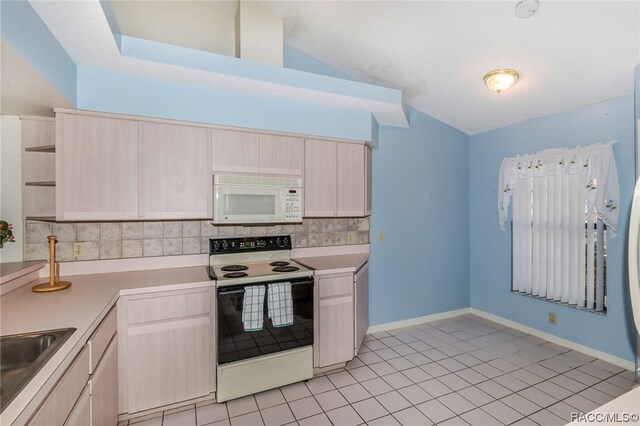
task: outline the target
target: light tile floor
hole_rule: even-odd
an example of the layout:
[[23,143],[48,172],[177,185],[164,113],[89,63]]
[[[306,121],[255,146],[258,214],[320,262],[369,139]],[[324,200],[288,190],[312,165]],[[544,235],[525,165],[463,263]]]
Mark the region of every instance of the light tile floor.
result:
[[611,364],[473,315],[465,315],[420,325],[367,335],[361,353],[343,369],[318,376],[305,383],[298,383],[220,404],[193,404],[149,417],[122,422],[118,426],[283,425],[430,425],[560,425],[569,422],[571,412],[587,412],[630,390],[633,384],[633,373]]

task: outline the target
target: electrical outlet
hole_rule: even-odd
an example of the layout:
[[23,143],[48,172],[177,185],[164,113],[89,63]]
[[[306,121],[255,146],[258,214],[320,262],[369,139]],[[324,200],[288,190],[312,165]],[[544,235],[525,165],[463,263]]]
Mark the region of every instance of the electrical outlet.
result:
[[355,243],[357,239],[357,233],[352,231],[347,233],[347,242],[350,243]]
[[73,245],[73,251],[74,257],[83,257],[84,255],[84,243],[80,242],[74,242]]
[[550,324],[555,325],[557,325],[557,314],[554,312],[549,312],[548,316],[548,320]]
[[384,232],[382,231],[381,230],[378,234],[378,238],[380,241],[384,241],[385,235],[384,237]]

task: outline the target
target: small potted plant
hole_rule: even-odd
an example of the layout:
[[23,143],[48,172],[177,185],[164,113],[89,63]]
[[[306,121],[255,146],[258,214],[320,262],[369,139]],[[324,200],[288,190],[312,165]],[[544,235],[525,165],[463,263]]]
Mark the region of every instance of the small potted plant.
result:
[[0,249],[3,248],[5,242],[15,242],[15,239],[12,232],[12,225],[7,222],[3,220],[0,220]]

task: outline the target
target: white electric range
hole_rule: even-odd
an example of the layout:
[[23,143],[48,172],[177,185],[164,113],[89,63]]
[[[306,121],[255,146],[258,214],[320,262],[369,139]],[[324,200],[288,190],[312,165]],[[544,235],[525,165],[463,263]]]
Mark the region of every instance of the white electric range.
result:
[[[313,374],[313,363],[314,321],[313,316],[314,296],[314,279],[312,270],[291,260],[291,236],[268,236],[264,237],[210,239],[210,257],[209,274],[212,279],[217,281],[217,401],[221,402],[311,378]],[[285,326],[273,325],[267,306],[267,297],[263,298],[262,324],[259,330],[248,329],[243,322],[243,307],[246,302],[245,293],[249,286],[253,292],[257,287],[264,286],[264,294],[268,285],[274,283],[290,283],[293,321]]]

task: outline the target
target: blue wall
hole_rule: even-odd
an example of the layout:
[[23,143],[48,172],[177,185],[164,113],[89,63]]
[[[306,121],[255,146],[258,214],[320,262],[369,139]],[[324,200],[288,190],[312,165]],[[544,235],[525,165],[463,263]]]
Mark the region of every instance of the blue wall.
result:
[[76,101],[76,66],[27,1],[22,0],[18,1],[0,1],[0,26],[2,39],[10,45],[65,97],[74,105]]
[[[373,210],[371,228],[370,325],[386,323],[467,307],[469,303],[469,141],[466,134],[420,112],[409,108],[410,128],[404,129],[379,126],[379,149],[373,152]],[[380,232],[384,232],[384,241],[377,239]]]
[[[411,125],[408,129],[380,126],[365,112],[316,105],[93,69],[78,69],[26,1],[0,3],[2,38],[26,59],[66,97],[80,108],[344,138],[371,140],[377,148],[373,155],[373,214],[371,222],[371,325],[382,324],[471,306],[627,359],[633,359],[634,331],[631,324],[626,285],[625,244],[629,208],[634,179],[634,117],[640,117],[640,107],[634,112],[634,96],[629,96],[475,135],[471,137],[413,109],[408,110]],[[620,141],[615,147],[621,183],[621,211],[619,236],[609,241],[608,315],[602,316],[511,294],[510,235],[497,227],[496,189],[501,158],[553,147],[582,145],[614,139]],[[352,78],[289,46],[284,47],[285,68],[352,80]],[[558,312],[558,326],[547,325],[548,311]],[[637,102],[640,106],[640,69],[638,65],[635,73]],[[380,232],[384,232],[384,241],[377,239]]]
[[292,101],[284,99],[171,81],[149,78],[102,70],[86,68],[78,68],[78,108],[83,109],[200,122],[241,127],[272,130],[360,140],[371,140],[371,114],[367,112]]
[[[631,323],[626,276],[626,242],[630,205],[634,183],[634,96],[626,96],[597,104],[521,123],[470,137],[470,223],[471,235],[470,246],[471,306],[558,336],[629,360],[633,359],[633,344],[635,336]],[[557,147],[572,147],[613,140],[619,141],[614,147],[620,181],[621,207],[617,237],[608,240],[608,282],[607,293],[608,311],[606,316],[591,313],[518,295],[511,293],[511,233],[499,230],[496,191],[502,158]],[[558,326],[549,325],[547,316],[550,311],[558,313]]]

